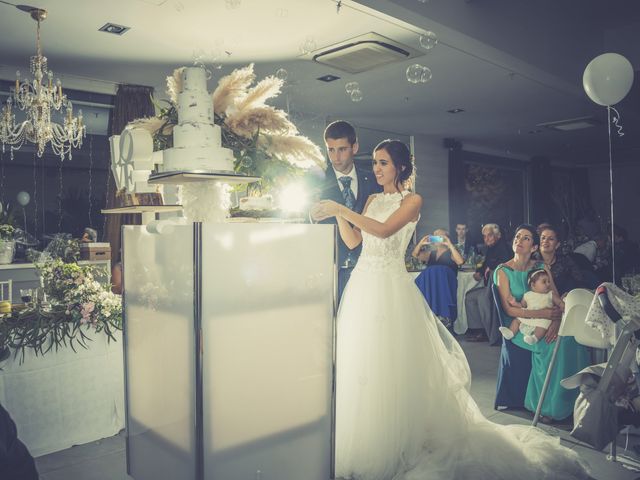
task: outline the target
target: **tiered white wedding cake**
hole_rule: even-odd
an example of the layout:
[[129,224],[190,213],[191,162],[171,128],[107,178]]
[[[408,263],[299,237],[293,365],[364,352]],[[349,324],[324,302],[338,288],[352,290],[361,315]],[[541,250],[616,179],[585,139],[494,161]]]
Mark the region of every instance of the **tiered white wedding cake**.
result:
[[214,124],[214,115],[212,99],[206,88],[206,73],[203,68],[195,67],[185,67],[182,73],[182,90],[178,95],[178,123],[173,130],[173,139],[174,147],[164,150],[162,172],[179,171],[197,171],[211,173],[233,173],[234,156],[232,150],[221,147],[221,128]]

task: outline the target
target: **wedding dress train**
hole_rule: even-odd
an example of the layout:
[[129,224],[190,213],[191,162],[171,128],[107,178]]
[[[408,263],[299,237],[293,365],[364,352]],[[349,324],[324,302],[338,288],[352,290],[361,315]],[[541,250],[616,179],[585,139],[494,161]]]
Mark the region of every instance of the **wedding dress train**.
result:
[[[363,232],[363,251],[344,292],[338,316],[337,351],[336,477],[360,480],[491,479],[559,479],[588,478],[585,466],[574,451],[561,446],[558,439],[530,426],[494,424],[485,418],[468,392],[471,379],[469,366],[461,347],[432,313],[405,267],[404,255],[415,226],[414,221],[384,240]],[[399,207],[405,193],[376,194],[365,215],[383,222]]]

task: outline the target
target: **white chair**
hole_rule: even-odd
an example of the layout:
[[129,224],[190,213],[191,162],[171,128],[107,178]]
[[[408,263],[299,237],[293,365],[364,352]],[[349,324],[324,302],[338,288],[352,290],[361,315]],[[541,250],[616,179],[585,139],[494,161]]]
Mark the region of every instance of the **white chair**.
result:
[[539,420],[541,410],[548,388],[550,379],[555,363],[558,350],[563,337],[573,336],[577,343],[594,348],[605,349],[609,346],[607,341],[603,337],[600,331],[587,325],[585,320],[594,297],[594,293],[585,289],[574,289],[568,293],[565,299],[565,310],[563,315],[558,333],[558,337],[554,348],[536,410],[532,425],[536,426]]
[[[5,281],[0,281],[0,301],[9,300],[7,301],[12,302],[12,280],[10,279]],[[7,296],[4,292],[8,292]]]

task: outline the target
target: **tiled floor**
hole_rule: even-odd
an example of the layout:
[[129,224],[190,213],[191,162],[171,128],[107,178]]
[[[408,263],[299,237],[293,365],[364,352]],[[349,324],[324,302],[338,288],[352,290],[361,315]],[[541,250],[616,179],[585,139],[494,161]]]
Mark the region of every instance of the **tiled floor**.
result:
[[[89,444],[81,445],[36,459],[37,464],[42,480],[128,480],[132,479],[126,474],[125,459],[124,438],[122,434]],[[527,412],[496,412],[493,408],[497,364],[500,348],[490,347],[485,343],[470,343],[462,341],[461,343],[469,359],[473,374],[472,394],[484,414],[494,422],[504,424],[512,423],[529,424],[532,416]],[[619,436],[618,449],[620,463],[613,463],[607,460],[605,453],[596,451],[577,442],[568,433],[569,426],[540,426],[547,431],[562,438],[564,444],[576,450],[591,466],[593,478],[599,480],[631,480],[640,479],[640,471],[632,469],[633,463],[640,462],[640,455],[635,453],[634,447],[640,447],[640,435]],[[631,463],[628,467],[623,466],[624,462]],[[625,442],[628,448],[625,452]]]

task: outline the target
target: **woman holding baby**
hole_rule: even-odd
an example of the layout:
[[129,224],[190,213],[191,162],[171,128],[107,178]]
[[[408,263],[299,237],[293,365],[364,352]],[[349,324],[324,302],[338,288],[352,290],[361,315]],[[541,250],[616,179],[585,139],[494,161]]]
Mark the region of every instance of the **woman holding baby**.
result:
[[[516,229],[513,244],[514,258],[496,268],[493,279],[497,289],[496,299],[499,305],[503,332],[509,331],[512,335],[506,334],[502,347],[495,407],[518,408],[524,407],[532,412],[536,409],[557,336],[564,306],[559,297],[551,270],[544,263],[534,259],[533,255],[539,248],[539,237],[534,227],[522,224]],[[567,418],[572,414],[577,390],[566,390],[560,384],[560,380],[574,374],[589,364],[588,352],[585,347],[578,345],[572,337],[567,337],[561,343],[557,353],[556,362],[542,408],[542,421],[547,423]],[[546,279],[547,286],[536,286],[547,298],[545,307],[540,308],[541,303],[536,303],[537,308],[522,302],[525,293],[531,290],[530,283]],[[530,274],[541,270],[545,273]],[[528,323],[535,324],[526,328]],[[525,334],[530,338],[525,341]]]

